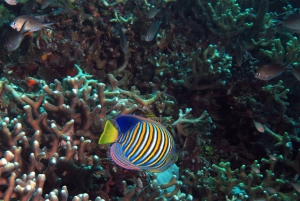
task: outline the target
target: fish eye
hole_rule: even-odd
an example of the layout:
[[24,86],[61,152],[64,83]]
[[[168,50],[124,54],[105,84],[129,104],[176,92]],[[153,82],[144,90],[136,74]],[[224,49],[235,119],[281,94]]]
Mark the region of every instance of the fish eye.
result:
[[260,76],[260,73],[256,73],[255,77],[256,76]]
[[15,26],[16,24],[16,22],[12,22],[12,25]]

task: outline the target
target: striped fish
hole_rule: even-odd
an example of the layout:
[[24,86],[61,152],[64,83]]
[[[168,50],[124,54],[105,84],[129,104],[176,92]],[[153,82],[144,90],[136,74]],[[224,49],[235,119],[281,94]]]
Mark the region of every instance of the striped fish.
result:
[[99,144],[115,143],[110,147],[110,154],[113,161],[122,168],[134,170],[143,170],[153,172],[162,172],[168,168],[176,162],[177,158],[173,137],[163,125],[150,119],[132,115],[120,115],[115,119],[118,129],[116,129],[110,121],[106,122],[104,130],[99,140]]

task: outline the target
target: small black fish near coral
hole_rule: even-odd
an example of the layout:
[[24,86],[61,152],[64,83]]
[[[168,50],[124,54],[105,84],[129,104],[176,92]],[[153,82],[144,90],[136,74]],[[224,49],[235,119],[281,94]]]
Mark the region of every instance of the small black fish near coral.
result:
[[145,41],[149,41],[148,42],[153,40],[157,33],[160,25],[162,22],[162,20],[159,20],[153,23],[152,24],[148,30],[145,37]]
[[115,27],[116,31],[115,29],[115,33],[119,35],[120,39],[120,46],[121,50],[125,53],[128,51],[128,47],[127,40],[122,30],[120,23],[118,22],[116,26]]

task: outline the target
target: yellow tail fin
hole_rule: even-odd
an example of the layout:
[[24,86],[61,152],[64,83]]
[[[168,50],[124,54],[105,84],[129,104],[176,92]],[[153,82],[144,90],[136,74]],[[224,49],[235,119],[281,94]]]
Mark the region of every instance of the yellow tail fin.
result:
[[118,138],[118,131],[111,122],[107,120],[105,124],[104,130],[99,139],[98,144],[107,144],[114,143]]

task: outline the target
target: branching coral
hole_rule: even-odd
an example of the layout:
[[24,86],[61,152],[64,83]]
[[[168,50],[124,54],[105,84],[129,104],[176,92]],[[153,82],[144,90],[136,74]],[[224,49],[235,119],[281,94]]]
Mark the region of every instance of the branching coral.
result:
[[[154,173],[151,184],[143,188],[141,182],[138,178],[134,186],[127,186],[126,182],[124,180],[123,183],[124,192],[124,197],[120,199],[116,198],[112,199],[114,200],[131,201],[140,201],[144,199],[151,201],[158,200],[171,200],[192,201],[193,197],[190,195],[184,195],[186,194],[180,192],[181,186],[182,186],[182,182],[177,179],[174,175],[169,182],[162,184],[158,185],[156,179],[157,175],[155,174]],[[172,192],[166,192],[168,191],[164,190],[172,186],[176,186]]]
[[[50,193],[53,189],[57,189],[61,184],[65,184],[69,191],[68,196],[74,196],[74,200],[87,200],[87,195],[75,196],[85,192],[87,189],[92,190],[100,184],[93,183],[101,178],[96,179],[95,175],[103,170],[100,164],[103,164],[98,156],[88,157],[87,153],[95,152],[96,146],[100,131],[103,130],[105,121],[113,118],[120,113],[125,114],[132,113],[138,108],[147,107],[151,105],[156,106],[160,101],[169,103],[168,96],[159,93],[149,98],[145,99],[137,92],[123,90],[117,87],[117,83],[115,78],[111,76],[111,85],[107,91],[104,84],[92,79],[90,75],[86,74],[76,65],[78,73],[75,77],[67,77],[61,81],[55,80],[55,83],[48,85],[44,84],[41,90],[33,96],[30,93],[22,95],[10,85],[6,85],[6,95],[11,95],[12,100],[17,102],[21,114],[14,119],[4,118],[1,125],[0,132],[2,136],[1,141],[1,149],[6,152],[3,161],[4,173],[8,167],[10,171],[15,170],[18,174],[11,178],[17,178],[21,176],[23,171],[27,173],[43,174],[45,178],[45,184],[38,187],[35,193],[34,187],[27,191],[25,184],[17,188],[17,197],[29,199],[32,195],[41,197],[41,192],[50,194],[50,201],[56,196]],[[168,194],[156,195],[162,198],[175,196],[179,190],[181,185],[173,181],[172,185],[178,186],[176,191],[171,195]],[[135,191],[129,195],[129,191],[124,191],[124,199],[127,200],[139,191]],[[31,180],[24,177],[23,183]],[[8,157],[13,154],[15,157]],[[114,166],[111,162],[109,166]],[[139,185],[141,189],[143,185]]]
[[274,152],[276,149],[280,149],[282,154],[278,156],[270,155],[272,157],[269,159],[262,159],[262,162],[266,163],[270,165],[270,169],[273,171],[276,165],[282,163],[290,167],[298,174],[300,173],[300,165],[299,167],[300,154],[299,149],[295,151],[298,152],[293,154],[293,144],[300,142],[300,138],[294,135],[290,135],[286,132],[282,135],[276,133],[267,127],[266,126],[265,133],[271,136],[275,141],[274,148],[275,148]]
[[248,97],[248,101],[251,106],[252,106],[254,110],[266,111],[278,114],[284,114],[286,110],[289,103],[285,101],[283,101],[287,99],[287,94],[289,93],[289,89],[285,89],[283,85],[283,81],[280,80],[277,84],[269,85],[262,87],[262,89],[266,96],[266,100],[262,100],[265,102],[263,103],[252,98]]
[[270,50],[260,49],[260,53],[263,55],[268,57],[273,63],[284,64],[290,62],[288,61],[296,62],[300,62],[300,57],[299,53],[300,49],[298,38],[294,37],[285,44],[287,45],[283,45],[281,41],[282,40],[278,38],[273,41],[275,42],[273,42]]
[[249,9],[242,13],[239,4],[235,1],[228,0],[216,1],[212,1],[204,5],[200,0],[196,0],[197,4],[202,11],[205,18],[208,24],[206,24],[211,31],[216,34],[222,34],[222,36],[228,39],[238,35],[244,31],[249,29],[253,26],[253,22],[247,22],[247,18],[253,13],[253,9]]
[[[281,81],[276,84],[261,82],[253,79],[253,67],[257,62],[264,63],[257,50],[263,46],[272,47],[259,52],[274,63],[298,62],[298,39],[289,34],[275,33],[271,19],[275,14],[268,12],[269,5],[284,4],[283,1],[263,1],[215,0],[206,1],[146,0],[87,0],[67,2],[63,8],[56,8],[56,2],[42,12],[47,14],[47,21],[54,21],[55,30],[43,30],[33,34],[32,40],[25,40],[17,51],[9,54],[3,50],[0,64],[3,69],[0,108],[0,184],[0,198],[27,200],[163,200],[229,200],[264,199],[269,201],[278,200],[299,200],[298,192],[293,189],[291,175],[299,174],[299,139],[297,135],[300,124],[292,119],[297,119],[298,108],[291,112],[290,106],[298,99],[296,93],[289,93]],[[113,120],[118,114],[132,114],[149,116],[173,131],[178,155],[178,161],[181,177],[171,171],[171,178],[158,183],[158,177],[141,172],[126,170],[119,167],[107,157],[108,145],[96,145],[106,120]],[[158,20],[162,21],[153,40],[145,41],[144,36],[151,24]],[[266,124],[265,134],[257,133],[253,125],[253,120]],[[128,52],[121,51],[119,31],[123,31],[128,47]],[[232,63],[234,57],[245,54],[241,69]],[[32,86],[26,81],[31,78],[38,82]],[[154,10],[156,15],[152,18],[147,13]],[[261,143],[269,137],[269,146]],[[259,160],[269,153],[271,158]],[[21,6],[16,6],[14,11],[20,11]]]
[[165,74],[170,74],[172,70],[173,66],[173,64],[169,64],[167,59],[168,57],[168,55],[160,53],[159,56],[160,57],[154,57],[148,58],[148,61],[156,68],[155,71],[155,75],[159,75],[163,76]]
[[[199,135],[203,134],[207,135],[210,133],[206,133],[216,128],[212,125],[212,121],[207,112],[208,111],[204,111],[201,116],[197,118],[193,118],[192,113],[191,115],[192,110],[191,108],[187,108],[184,114],[182,110],[179,111],[179,118],[172,125],[173,129],[172,134],[173,132],[174,137],[178,139],[180,143],[184,143],[184,138],[188,137],[189,134],[191,134],[192,130],[197,130]],[[201,129],[201,130],[198,129],[202,128]]]
[[199,0],[197,1],[198,9],[202,11],[206,22],[205,22],[207,27],[213,34],[218,35],[228,41],[224,41],[228,45],[232,46],[232,44],[229,44],[230,40],[237,36],[241,37],[240,38],[240,44],[242,44],[243,49],[249,50],[259,46],[265,46],[270,44],[271,40],[267,37],[270,33],[272,29],[272,24],[271,19],[273,16],[272,14],[267,12],[269,2],[266,0],[261,1],[257,12],[255,12],[253,8],[248,8],[244,11],[241,11],[241,7],[237,1],[226,0],[218,1],[210,1],[209,3],[205,3]]
[[[130,91],[128,90],[124,90],[119,88],[119,85],[124,81],[122,80],[118,81],[112,74],[109,74],[108,77],[110,81],[111,85],[111,91],[119,93],[119,98],[124,101],[119,101],[120,104],[121,102],[125,106],[124,104],[131,105],[134,103],[137,105],[137,109],[141,110],[144,114],[150,113],[154,114],[154,109],[158,110],[159,114],[161,114],[170,109],[174,104],[174,102],[170,97],[163,93],[159,91],[154,94],[148,95],[140,95],[140,91],[135,87],[133,86]],[[124,97],[128,97],[125,100]]]
[[218,88],[226,83],[225,79],[231,77],[230,69],[231,63],[232,58],[228,55],[220,55],[215,45],[210,45],[202,52],[201,48],[197,49],[197,51],[192,53],[189,64],[191,68],[191,72],[192,74],[188,76],[182,73],[181,76],[182,80],[177,81],[178,83],[174,80],[174,84],[176,84],[181,83],[190,90],[200,90]]
[[[208,200],[213,200],[217,199],[217,195],[212,195],[211,192],[213,188],[217,187],[219,191],[228,196],[230,196],[234,199],[234,195],[243,200],[247,200],[249,197],[254,198],[264,197],[267,200],[277,199],[290,200],[297,200],[299,194],[294,190],[287,193],[285,192],[280,192],[280,188],[288,183],[281,179],[276,179],[274,173],[270,170],[266,170],[264,175],[259,173],[259,168],[260,166],[256,160],[251,166],[251,170],[249,174],[246,173],[246,167],[244,164],[240,169],[231,170],[229,162],[222,162],[217,165],[214,164],[212,167],[218,174],[217,176],[213,176],[208,169],[205,169],[201,172],[199,172],[195,175],[194,173],[186,171],[184,174],[183,180],[186,185],[185,188],[191,190],[198,191],[200,200],[204,200],[205,197]],[[240,188],[239,193],[233,192],[235,188]],[[203,188],[200,184],[205,186],[204,190]],[[202,183],[205,182],[205,185]],[[201,192],[203,194],[199,194]]]
[[[4,154],[4,156],[1,160],[1,174],[2,186],[5,178],[6,181],[7,189],[1,196],[4,201],[8,201],[12,198],[18,198],[18,200],[39,200],[43,199],[43,191],[46,179],[47,171],[43,174],[37,174],[33,171],[28,174],[23,174],[20,172],[24,167],[19,166],[18,162],[11,163],[13,162],[13,160],[21,162],[21,147],[18,152],[15,146],[12,147],[13,153],[7,150]],[[46,200],[53,200],[57,199],[58,193],[59,191],[55,190],[44,196]],[[67,200],[68,196],[68,192],[65,186],[61,189],[60,200]],[[73,200],[78,200],[78,198],[83,196],[75,196]],[[96,200],[102,200],[99,196]],[[84,198],[88,198],[87,193]],[[8,175],[4,176],[4,174],[5,173]],[[81,199],[86,200],[88,199]]]

